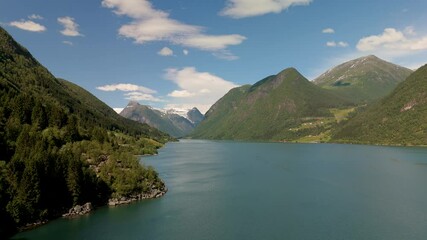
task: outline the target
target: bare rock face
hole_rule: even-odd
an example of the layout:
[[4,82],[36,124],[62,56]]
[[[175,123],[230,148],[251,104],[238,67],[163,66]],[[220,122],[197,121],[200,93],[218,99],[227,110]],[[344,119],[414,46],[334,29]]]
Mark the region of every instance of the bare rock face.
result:
[[108,204],[110,206],[115,206],[119,205],[133,203],[131,202],[147,199],[159,198],[166,194],[167,190],[168,191],[167,187],[163,184],[160,188],[157,187],[153,184],[148,192],[130,196],[128,197],[113,198],[109,199]]
[[68,213],[63,214],[63,217],[72,217],[86,214],[92,211],[93,209],[92,203],[88,202],[83,205],[77,205],[69,209]]

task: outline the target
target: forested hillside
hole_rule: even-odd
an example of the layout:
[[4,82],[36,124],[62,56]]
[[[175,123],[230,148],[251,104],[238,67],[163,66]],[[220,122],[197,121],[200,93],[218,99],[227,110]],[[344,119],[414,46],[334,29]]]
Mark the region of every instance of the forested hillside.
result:
[[271,141],[293,141],[309,135],[317,135],[328,130],[330,126],[325,122],[334,116],[329,109],[351,105],[350,101],[337,95],[330,91],[319,87],[309,81],[294,68],[288,68],[276,75],[267,77],[251,86],[247,85],[232,89],[222,98],[215,103],[206,114],[205,118],[190,136],[195,138],[210,139],[266,140]]
[[154,189],[161,189],[165,186],[154,170],[140,165],[134,155],[157,153],[157,149],[170,139],[169,136],[145,124],[137,123],[122,117],[88,92],[78,86],[64,80],[56,79],[48,70],[38,63],[27,50],[18,44],[4,29],[0,28],[0,210],[0,236],[6,236],[17,228],[32,223],[44,221],[61,215],[74,205],[89,202],[95,205],[103,205],[111,198],[124,196],[129,197],[137,194],[150,192]]
[[427,145],[427,64],[410,75],[405,81],[398,85],[392,93],[377,103],[367,108],[366,110],[359,113],[337,130],[333,137],[333,141],[356,143],[396,145]]

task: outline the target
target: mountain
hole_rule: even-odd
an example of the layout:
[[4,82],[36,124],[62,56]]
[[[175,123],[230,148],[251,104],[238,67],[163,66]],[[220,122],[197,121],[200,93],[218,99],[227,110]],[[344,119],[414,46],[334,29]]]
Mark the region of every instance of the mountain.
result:
[[187,112],[187,119],[191,121],[196,128],[204,118],[204,115],[195,107],[193,108]]
[[333,136],[333,141],[358,143],[379,144],[406,145],[427,145],[427,64],[410,75],[404,82],[400,83],[392,93],[376,104],[359,113],[343,125]]
[[334,116],[330,109],[349,105],[350,102],[336,95],[331,91],[318,87],[304,77],[295,68],[288,68],[276,75],[270,76],[252,85],[246,85],[232,89],[223,97],[212,106],[206,114],[205,118],[190,136],[194,138],[215,139],[263,140],[287,141],[299,139],[303,136],[314,135],[326,130],[325,123]]
[[18,91],[19,93],[32,95],[46,99],[48,101],[53,100],[57,106],[61,106],[65,113],[69,113],[77,115],[80,119],[82,125],[97,126],[112,130],[116,129],[136,134],[141,134],[147,136],[154,137],[159,140],[163,140],[168,138],[168,136],[147,125],[139,124],[122,117],[116,113],[109,107],[90,93],[78,86],[65,80],[56,78],[45,68],[23,47],[16,43],[13,39],[4,29],[0,28],[0,47],[2,66],[0,74],[0,78],[2,89],[12,89]]
[[387,62],[375,56],[371,55],[346,62],[331,69],[324,73],[314,80],[314,83],[323,88],[332,90],[339,94],[356,103],[364,103],[379,99],[390,93],[397,85],[408,77],[412,72],[412,70]]
[[187,135],[200,123],[203,116],[196,107],[187,112],[182,110],[179,111],[172,109],[164,111],[157,110],[145,105],[141,105],[137,102],[131,101],[123,110],[120,115],[124,117],[138,122],[145,123],[151,126],[169,134],[175,137],[182,137]]
[[173,138],[148,125],[135,122],[120,116],[104,103],[82,88],[70,82],[55,77],[33,57],[29,51],[17,43],[4,29],[0,27],[0,210],[0,236],[7,236],[18,227],[30,226],[60,216],[74,206],[90,202],[95,206],[105,205],[109,199],[134,197],[140,195],[164,190],[164,185],[154,170],[140,165],[135,155],[152,154],[167,141]]

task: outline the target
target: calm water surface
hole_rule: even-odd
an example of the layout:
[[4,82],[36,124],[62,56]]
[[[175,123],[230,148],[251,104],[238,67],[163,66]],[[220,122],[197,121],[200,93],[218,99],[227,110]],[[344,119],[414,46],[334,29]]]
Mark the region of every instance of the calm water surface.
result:
[[248,143],[184,140],[179,143],[170,143],[160,151],[158,156],[143,158],[142,162],[157,169],[169,188],[169,192],[161,199],[143,201],[130,205],[112,208],[104,207],[89,215],[74,219],[59,219],[37,229],[16,235],[14,239],[195,239],[382,239],[427,239],[427,148],[384,147],[349,145],[315,144]]

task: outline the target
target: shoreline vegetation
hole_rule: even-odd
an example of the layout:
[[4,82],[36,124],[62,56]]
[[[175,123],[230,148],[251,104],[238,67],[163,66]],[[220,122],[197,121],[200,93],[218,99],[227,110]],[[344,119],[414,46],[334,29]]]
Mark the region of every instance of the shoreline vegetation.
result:
[[[98,140],[83,140],[64,145],[62,150],[68,155],[73,157],[76,160],[68,163],[67,172],[65,176],[67,188],[71,190],[71,199],[62,203],[63,207],[55,210],[50,206],[43,210],[46,212],[53,211],[51,215],[39,218],[35,217],[33,222],[28,220],[25,224],[19,224],[19,222],[11,229],[15,229],[10,236],[20,231],[24,231],[38,227],[60,217],[72,218],[87,214],[99,207],[106,206],[112,207],[130,203],[146,199],[152,199],[162,197],[168,190],[156,171],[152,167],[141,164],[138,156],[149,155],[138,151],[152,151],[154,155],[159,147],[163,146],[162,142],[150,149],[140,144],[148,139],[136,139],[117,132],[109,132],[107,141],[101,144]],[[121,138],[120,142],[114,141]],[[53,195],[55,189],[51,189]],[[37,198],[43,198],[40,194]],[[38,211],[35,207],[32,211]],[[129,141],[136,141],[130,144]]]
[[156,154],[158,148],[175,139],[152,127],[123,118],[113,110],[86,90],[72,83],[54,76],[33,57],[29,51],[17,43],[4,29],[0,27],[0,205],[0,238],[7,238],[14,235],[17,231],[38,226],[65,214],[78,215],[88,212],[97,207],[108,205],[110,199],[118,199],[117,204],[124,203],[143,198],[161,196],[167,191],[164,183],[153,168],[140,163],[137,156]]

